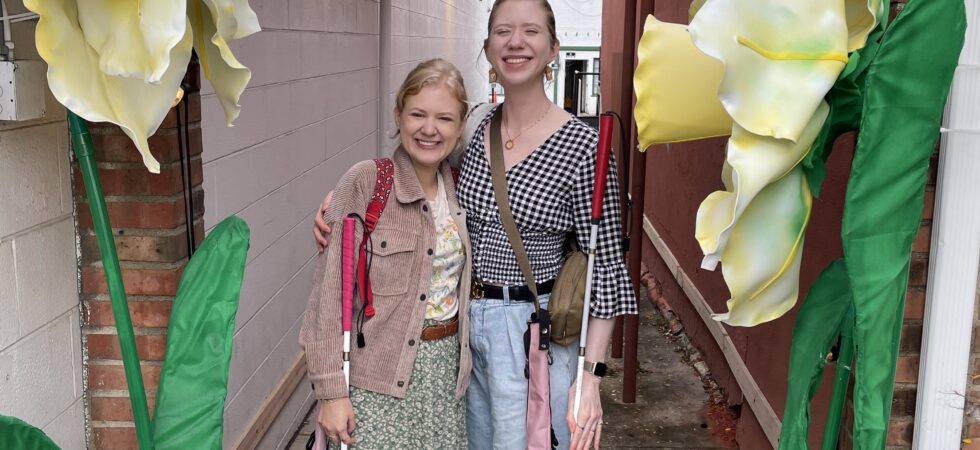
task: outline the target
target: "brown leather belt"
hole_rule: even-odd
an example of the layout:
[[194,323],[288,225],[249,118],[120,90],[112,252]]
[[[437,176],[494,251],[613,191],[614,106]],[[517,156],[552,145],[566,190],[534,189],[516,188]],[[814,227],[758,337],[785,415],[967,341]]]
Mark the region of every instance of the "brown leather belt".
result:
[[458,330],[458,316],[453,318],[449,321],[438,325],[428,326],[424,327],[421,336],[421,340],[426,341],[433,341],[442,339],[456,335]]

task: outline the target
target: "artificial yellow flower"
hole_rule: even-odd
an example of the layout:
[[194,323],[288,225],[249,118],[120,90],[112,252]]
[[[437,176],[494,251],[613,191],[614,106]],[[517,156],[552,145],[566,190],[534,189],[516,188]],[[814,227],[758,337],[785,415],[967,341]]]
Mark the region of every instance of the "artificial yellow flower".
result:
[[842,0],[707,0],[696,14],[689,27],[693,43],[703,52],[722,62],[725,67],[719,94],[722,104],[736,123],[751,133],[796,141],[846,64],[848,33]]
[[694,46],[684,25],[660,22],[651,14],[646,21],[638,48],[639,62],[633,77],[637,98],[634,116],[639,130],[638,138],[641,151],[645,151],[652,144],[679,142],[707,137],[724,136],[731,133],[732,121],[719,100],[718,91],[725,70],[720,62],[704,54]]
[[[192,41],[187,33],[170,51],[169,58],[170,64],[155,84],[146,83],[143,78],[146,73],[137,71],[134,78],[107,74],[102,70],[100,54],[87,41],[79,22],[80,14],[75,0],[26,0],[24,5],[41,16],[36,29],[36,46],[41,57],[48,63],[47,79],[52,93],[67,108],[89,121],[115,123],[132,139],[143,158],[143,162],[151,172],[159,173],[159,164],[150,153],[147,138],[155,132],[167,113],[186,71],[192,49]],[[111,59],[104,63],[112,66]]]
[[149,171],[159,173],[159,164],[150,153],[146,139],[157,131],[177,95],[195,44],[207,77],[225,111],[229,127],[240,111],[238,101],[250,77],[250,71],[238,62],[228,45],[229,40],[245,37],[259,30],[257,17],[245,0],[151,0],[129,1],[99,0],[25,0],[25,6],[40,16],[35,39],[39,54],[48,64],[48,83],[56,99],[80,117],[93,122],[110,122],[117,125],[132,139]]
[[[695,235],[705,256],[701,267],[713,270],[719,261],[731,295],[727,312],[714,317],[731,325],[751,326],[780,317],[797,302],[802,243],[811,208],[811,196],[800,162],[805,158],[828,115],[828,106],[823,100],[848,61],[848,52],[861,48],[884,11],[882,0],[696,0],[691,7],[692,21],[687,30],[695,47],[719,62],[722,68],[699,60],[680,36],[680,25],[668,25],[649,18],[639,49],[639,63],[635,77],[637,100],[635,115],[642,145],[718,136],[716,113],[719,101],[732,123],[722,178],[725,190],[712,193],[702,203],[697,214]],[[689,70],[696,63],[701,76],[677,75],[679,70]],[[718,99],[706,98],[705,92],[718,94]]]
[[721,254],[722,272],[732,298],[727,302],[728,312],[717,314],[712,318],[734,326],[752,326],[779,318],[794,306],[799,294],[799,275],[804,237],[812,205],[812,198],[802,167],[797,166],[790,173],[764,188],[750,205],[733,228],[729,242]]

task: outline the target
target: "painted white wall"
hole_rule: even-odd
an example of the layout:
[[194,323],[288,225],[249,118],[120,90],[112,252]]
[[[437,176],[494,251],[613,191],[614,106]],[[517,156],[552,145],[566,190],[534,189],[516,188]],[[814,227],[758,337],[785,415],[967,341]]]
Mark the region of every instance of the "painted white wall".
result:
[[601,24],[602,0],[549,0],[556,17],[556,25],[558,37],[561,42],[562,47],[573,46],[601,46]]
[[[585,72],[596,72],[595,59],[600,57],[598,49],[601,45],[601,24],[602,0],[550,0],[556,19],[556,32],[562,48],[558,55],[559,67],[554,81],[546,85],[546,92],[558,106],[565,107],[565,83],[566,61],[571,60],[585,60]],[[593,87],[593,78],[587,77],[583,79],[586,84],[582,114],[596,114],[596,98],[592,95],[597,92]]]
[[[47,92],[45,118],[25,122],[0,121],[0,415],[14,416],[42,429],[63,449],[84,449],[85,445],[81,342],[78,304],[76,247],[69,163],[69,150],[65,111]],[[21,22],[12,26],[17,58],[39,60],[34,46],[34,22]],[[19,0],[6,2],[11,14],[26,12]]]
[[[232,44],[238,58],[253,71],[252,81],[240,100],[243,110],[233,128],[226,128],[221,108],[209,85],[202,90],[202,119],[204,150],[205,227],[210,228],[233,213],[245,219],[251,228],[251,243],[238,315],[225,416],[225,447],[234,445],[270,392],[277,386],[300,350],[297,342],[301,316],[311,289],[314,261],[311,227],[316,207],[350,165],[390,149],[385,133],[378,130],[379,91],[393,92],[410,69],[421,60],[439,55],[457,64],[468,80],[483,78],[469,86],[475,97],[482,97],[486,75],[476,60],[490,0],[392,0],[391,74],[386,88],[379,86],[379,1],[370,0],[251,0],[264,31]],[[311,403],[309,383],[304,380],[272,427],[259,448],[282,448]]]
[[[488,76],[489,65],[481,52],[482,42],[486,35],[488,12],[493,0],[392,0],[391,29],[391,69],[388,84],[389,97],[384,107],[387,111],[393,108],[397,91],[408,72],[421,61],[431,58],[440,57],[452,62],[463,75],[469,99],[475,102],[485,102],[489,91]],[[388,112],[389,118],[384,135],[386,139],[393,134],[394,128],[393,116]],[[386,149],[391,149],[395,142],[389,139]]]

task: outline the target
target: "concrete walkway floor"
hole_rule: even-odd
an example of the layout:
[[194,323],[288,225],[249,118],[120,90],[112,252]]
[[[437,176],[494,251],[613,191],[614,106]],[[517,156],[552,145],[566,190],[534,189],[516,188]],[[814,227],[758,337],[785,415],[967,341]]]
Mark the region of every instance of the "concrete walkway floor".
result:
[[[645,288],[640,300],[640,323],[638,353],[638,370],[636,403],[622,404],[622,359],[608,359],[611,375],[603,381],[602,390],[604,413],[604,422],[601,449],[733,449],[713,437],[711,427],[704,416],[711,403],[697,372],[685,362],[681,349],[667,337],[662,325],[664,321],[657,310],[646,297]],[[302,450],[312,431],[312,414],[308,414],[287,450]]]

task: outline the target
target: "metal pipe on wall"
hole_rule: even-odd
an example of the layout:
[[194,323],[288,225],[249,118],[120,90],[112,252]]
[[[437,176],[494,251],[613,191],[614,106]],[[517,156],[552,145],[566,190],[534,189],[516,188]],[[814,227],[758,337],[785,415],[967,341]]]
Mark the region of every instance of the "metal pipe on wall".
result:
[[390,96],[391,52],[391,0],[380,0],[379,7],[379,48],[378,95],[378,113],[377,117],[378,143],[376,150],[376,157],[382,157],[389,156],[387,150],[390,146],[383,144],[388,137],[387,124],[391,116],[388,100]]
[[970,372],[971,344],[974,333],[974,319],[980,255],[980,211],[976,206],[976,175],[980,170],[980,43],[980,30],[975,25],[980,19],[980,1],[966,1],[968,26],[964,45],[950,91],[942,132],[929,267],[917,394],[913,441],[913,449],[959,448],[964,418],[964,409]]

